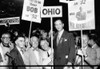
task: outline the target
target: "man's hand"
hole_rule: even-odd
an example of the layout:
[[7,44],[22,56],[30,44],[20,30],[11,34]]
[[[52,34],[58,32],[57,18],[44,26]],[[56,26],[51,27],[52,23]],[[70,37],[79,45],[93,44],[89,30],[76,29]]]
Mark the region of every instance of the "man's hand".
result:
[[70,62],[68,62],[67,65],[72,65],[72,63]]

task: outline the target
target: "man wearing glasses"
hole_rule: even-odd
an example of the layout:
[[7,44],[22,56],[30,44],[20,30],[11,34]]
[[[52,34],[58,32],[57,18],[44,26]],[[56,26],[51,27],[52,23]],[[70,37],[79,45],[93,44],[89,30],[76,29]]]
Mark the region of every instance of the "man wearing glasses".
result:
[[[8,51],[9,52],[10,52],[14,46],[12,42],[11,41],[11,36],[9,32],[4,32],[1,36],[0,51],[0,65],[7,65],[8,63],[8,56],[6,55]],[[1,68],[0,66],[0,69],[7,69],[7,67],[3,67]]]

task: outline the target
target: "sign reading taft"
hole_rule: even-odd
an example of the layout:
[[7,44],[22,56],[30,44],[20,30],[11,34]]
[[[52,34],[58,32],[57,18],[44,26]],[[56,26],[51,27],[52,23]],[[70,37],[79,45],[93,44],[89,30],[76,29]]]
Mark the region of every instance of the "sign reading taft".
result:
[[20,17],[12,17],[8,18],[1,18],[0,21],[0,25],[5,25],[7,23],[11,24],[9,25],[14,24],[19,24],[20,22]]
[[62,17],[62,6],[44,6],[46,7],[42,7],[41,10],[41,17]]
[[68,5],[68,9],[69,23],[69,29],[70,31],[77,30],[82,30],[80,29],[84,30],[95,29],[95,21],[94,8],[94,0],[74,0],[76,1],[69,2]]
[[23,8],[22,17],[23,20],[31,21],[40,23],[41,21],[40,12],[40,8],[43,6],[44,0],[24,0],[24,4]]

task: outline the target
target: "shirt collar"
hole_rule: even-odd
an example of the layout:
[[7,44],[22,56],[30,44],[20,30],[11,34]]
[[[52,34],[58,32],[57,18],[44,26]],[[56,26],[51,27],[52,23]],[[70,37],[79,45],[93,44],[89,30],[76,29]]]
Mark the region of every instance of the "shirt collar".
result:
[[64,29],[63,29],[59,32],[58,33],[59,38],[61,38],[62,35],[64,31]]
[[18,50],[19,52],[21,50],[17,45],[16,47]]

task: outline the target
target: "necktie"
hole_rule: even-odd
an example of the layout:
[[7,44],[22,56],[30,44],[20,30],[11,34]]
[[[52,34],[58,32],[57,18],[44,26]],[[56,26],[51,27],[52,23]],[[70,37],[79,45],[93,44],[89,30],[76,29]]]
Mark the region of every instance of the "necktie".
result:
[[58,46],[59,42],[60,39],[58,34],[57,39],[57,44]]
[[24,50],[22,48],[21,50],[22,54],[24,54]]

